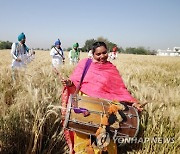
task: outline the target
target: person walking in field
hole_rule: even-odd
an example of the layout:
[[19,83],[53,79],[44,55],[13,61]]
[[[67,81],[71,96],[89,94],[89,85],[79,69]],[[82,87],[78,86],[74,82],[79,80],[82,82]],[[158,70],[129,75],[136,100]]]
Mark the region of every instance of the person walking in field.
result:
[[26,41],[26,37],[24,33],[21,33],[18,37],[18,42],[13,43],[11,49],[12,63],[11,68],[12,66],[12,79],[15,80],[15,75],[17,71],[17,70],[22,69],[24,70],[25,69],[28,62],[27,63],[29,56],[29,49],[26,45],[25,43]]
[[70,50],[69,55],[70,65],[73,64],[77,64],[80,59],[80,51],[78,47],[80,46],[78,45],[80,44],[76,43],[74,45],[73,43],[73,48],[74,49]]
[[55,44],[52,48],[50,52],[50,56],[52,57],[52,64],[53,68],[58,69],[56,68],[60,67],[63,63],[64,65],[65,59],[64,53],[61,47],[61,41],[58,39],[55,43]]
[[116,46],[112,48],[112,52],[110,52],[109,57],[112,61],[113,60],[117,59],[117,50],[118,48]]
[[30,50],[25,43],[26,41],[26,37],[24,33],[22,32],[18,37],[18,42],[14,42],[12,45],[11,49],[12,63],[11,65],[12,69],[12,79],[15,80],[15,75],[17,71],[18,70],[20,69],[24,71],[28,63],[32,62],[34,60],[35,56],[35,51],[32,49]]
[[12,69],[15,69],[22,68],[26,67],[26,61],[28,57],[29,52],[29,48],[27,47],[25,43],[26,39],[26,37],[24,33],[21,33],[18,37],[18,42],[13,43],[11,49],[11,54],[13,59],[12,62]]

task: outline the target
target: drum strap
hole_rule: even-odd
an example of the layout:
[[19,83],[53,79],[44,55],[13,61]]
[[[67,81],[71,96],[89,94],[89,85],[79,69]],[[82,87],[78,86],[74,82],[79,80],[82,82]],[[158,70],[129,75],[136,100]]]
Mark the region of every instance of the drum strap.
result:
[[74,92],[75,95],[78,94],[80,89],[81,89],[81,85],[88,70],[92,62],[92,59],[88,58],[88,60],[87,60],[82,74],[79,85],[78,86],[76,89],[75,94]]
[[83,113],[85,117],[86,116],[90,114],[89,113],[88,114],[87,109],[82,108],[84,109],[79,109],[78,106],[77,93],[78,95],[80,88],[81,90],[81,85],[88,70],[92,62],[92,59],[88,58],[88,60],[87,60],[82,74],[79,85],[78,85],[74,94],[73,95],[73,100],[74,98],[73,102],[74,112],[77,113]]

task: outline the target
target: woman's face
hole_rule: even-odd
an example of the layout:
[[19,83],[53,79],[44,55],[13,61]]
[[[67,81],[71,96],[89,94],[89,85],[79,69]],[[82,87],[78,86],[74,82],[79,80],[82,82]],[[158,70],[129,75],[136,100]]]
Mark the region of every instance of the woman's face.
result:
[[100,63],[106,63],[108,58],[108,56],[107,49],[103,46],[101,46],[97,48],[96,49],[93,55],[93,57],[94,61]]

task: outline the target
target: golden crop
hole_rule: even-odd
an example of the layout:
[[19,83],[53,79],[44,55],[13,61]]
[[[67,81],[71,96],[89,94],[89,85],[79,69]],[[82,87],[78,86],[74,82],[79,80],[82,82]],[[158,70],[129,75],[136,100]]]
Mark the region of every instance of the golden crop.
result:
[[[16,81],[12,81],[11,64],[11,59],[10,50],[0,51],[0,153],[66,153],[68,149],[65,143],[61,124],[60,126],[61,116],[61,109],[57,106],[61,104],[60,98],[63,87],[59,79],[52,70],[51,63],[51,58],[48,51],[37,51],[36,54],[35,60],[28,65],[26,69],[18,72],[17,74]],[[141,114],[140,137],[148,138],[152,137],[173,138],[173,143],[156,143],[148,142],[139,144],[135,144],[118,148],[119,152],[128,151],[128,153],[136,153],[143,154],[147,153],[162,154],[166,153],[175,154],[180,150],[180,67],[180,57],[163,57],[153,56],[133,55],[119,54],[118,59],[113,62],[119,70],[128,89],[137,100],[141,103],[149,102]],[[70,75],[73,70],[74,66],[70,66],[66,57],[66,64],[60,70],[64,78]],[[81,53],[81,59],[87,57],[87,53]]]

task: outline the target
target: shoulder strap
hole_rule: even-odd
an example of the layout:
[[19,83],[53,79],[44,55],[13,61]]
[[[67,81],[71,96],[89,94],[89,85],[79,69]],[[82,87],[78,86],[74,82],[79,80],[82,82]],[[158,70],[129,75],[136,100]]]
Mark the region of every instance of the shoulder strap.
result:
[[78,95],[80,88],[81,90],[81,85],[86,74],[92,62],[92,59],[88,58],[88,60],[87,60],[84,68],[83,71],[80,81],[80,82],[77,88],[76,89],[76,90],[73,95],[72,97],[73,99],[73,105],[72,103],[74,110],[74,112],[77,113],[83,113],[85,117],[86,116],[89,114],[87,109],[83,108],[78,108],[77,93]]
[[87,60],[82,74],[80,82],[80,87],[82,83],[87,72],[91,64],[92,60],[93,59],[88,58],[88,60]]
[[88,60],[87,60],[84,68],[83,71],[80,81],[80,82],[77,88],[76,89],[75,94],[77,94],[81,88],[81,85],[88,70],[92,62],[92,59],[88,58]]
[[[63,51],[61,55],[59,52],[55,47],[54,45],[53,47],[63,59],[64,58],[63,55]],[[62,52],[62,49],[61,50]]]

